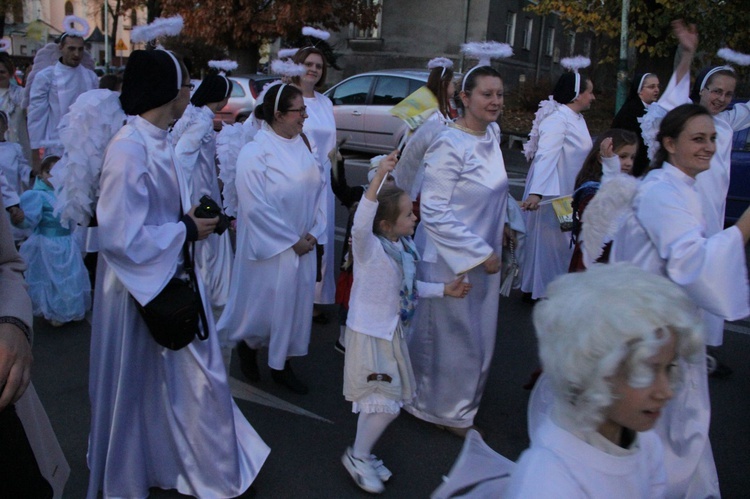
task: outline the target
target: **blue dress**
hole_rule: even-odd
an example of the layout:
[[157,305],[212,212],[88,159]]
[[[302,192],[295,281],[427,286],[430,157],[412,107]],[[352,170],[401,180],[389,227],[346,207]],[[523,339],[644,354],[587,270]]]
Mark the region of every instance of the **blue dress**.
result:
[[91,304],[91,292],[90,283],[80,250],[71,235],[70,231],[62,226],[58,217],[53,214],[53,207],[55,198],[53,189],[42,180],[37,178],[32,189],[23,193],[20,198],[20,206],[26,216],[22,226],[33,229],[33,233],[21,246],[19,251],[28,266],[25,275],[33,305],[33,313],[46,319],[63,323],[83,319]]

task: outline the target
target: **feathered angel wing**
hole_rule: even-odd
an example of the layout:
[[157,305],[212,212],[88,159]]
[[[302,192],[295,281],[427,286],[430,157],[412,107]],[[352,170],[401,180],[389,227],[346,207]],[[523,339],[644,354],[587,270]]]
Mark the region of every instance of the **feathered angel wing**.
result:
[[662,119],[666,116],[667,110],[661,106],[657,102],[649,106],[648,110],[644,116],[637,118],[641,126],[641,132],[644,143],[647,148],[648,158],[651,162],[654,158],[656,153],[659,148],[659,144],[657,140],[657,136]]
[[29,103],[30,93],[30,89],[37,74],[42,70],[56,63],[61,56],[58,44],[54,43],[48,43],[45,46],[38,50],[34,58],[31,72],[29,73],[24,91],[24,95],[22,107],[27,108]]
[[551,95],[548,99],[540,102],[538,110],[535,114],[535,118],[532,124],[532,129],[529,135],[529,140],[524,144],[523,148],[524,154],[528,162],[532,161],[538,148],[539,134],[539,126],[542,121],[556,110],[559,105],[553,98]]
[[216,138],[216,152],[219,165],[219,178],[223,184],[223,194],[225,213],[230,216],[237,216],[238,198],[235,182],[236,176],[236,165],[239,154],[242,148],[253,139],[258,130],[251,117],[244,123],[236,123],[232,125],[225,125]]

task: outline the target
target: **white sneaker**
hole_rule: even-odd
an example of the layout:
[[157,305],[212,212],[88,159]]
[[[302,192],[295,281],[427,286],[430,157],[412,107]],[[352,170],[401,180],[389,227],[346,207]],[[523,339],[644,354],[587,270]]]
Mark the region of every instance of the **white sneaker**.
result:
[[392,472],[384,465],[383,461],[379,459],[372,453],[370,456],[370,462],[376,473],[382,482],[386,482],[392,477]]
[[370,460],[359,459],[353,456],[351,447],[348,447],[342,457],[342,463],[356,484],[362,489],[370,493],[379,494],[383,492],[385,488]]

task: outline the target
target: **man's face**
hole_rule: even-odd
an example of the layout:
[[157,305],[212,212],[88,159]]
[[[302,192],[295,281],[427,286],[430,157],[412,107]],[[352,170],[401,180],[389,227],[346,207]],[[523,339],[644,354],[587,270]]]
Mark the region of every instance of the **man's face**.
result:
[[68,36],[63,39],[60,49],[62,54],[61,63],[70,67],[76,67],[80,65],[82,59],[84,48],[84,42],[82,38]]

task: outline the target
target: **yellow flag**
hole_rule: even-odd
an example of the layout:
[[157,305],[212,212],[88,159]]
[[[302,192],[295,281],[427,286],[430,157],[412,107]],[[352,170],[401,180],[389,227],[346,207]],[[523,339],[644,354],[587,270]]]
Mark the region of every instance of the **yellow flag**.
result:
[[425,85],[405,98],[398,104],[393,107],[390,111],[391,114],[404,120],[413,131],[420,126],[431,115],[436,112],[439,104],[434,94]]
[[26,38],[34,40],[40,42],[46,42],[48,35],[48,30],[47,26],[42,23],[38,21],[33,21],[28,25],[26,34]]
[[572,196],[564,196],[551,200],[552,205],[559,222],[561,231],[565,232],[572,230],[573,224]]

